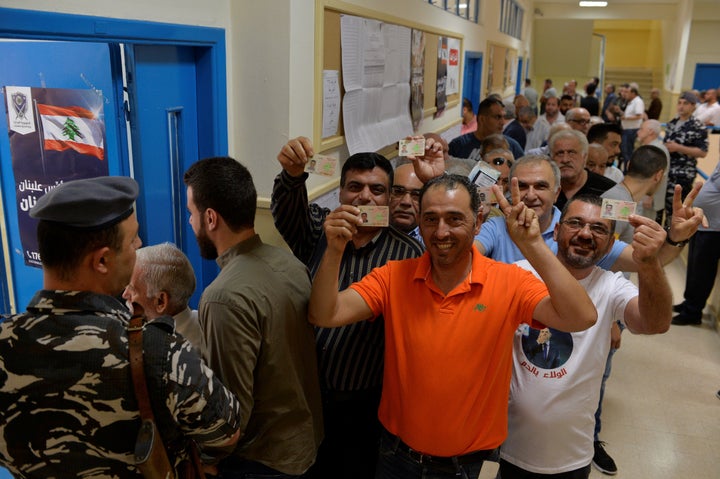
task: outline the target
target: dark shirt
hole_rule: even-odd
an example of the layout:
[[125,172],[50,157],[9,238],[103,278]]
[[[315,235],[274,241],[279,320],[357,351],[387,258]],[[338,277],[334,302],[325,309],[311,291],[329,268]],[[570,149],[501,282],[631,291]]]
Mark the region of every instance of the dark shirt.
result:
[[[384,326],[381,317],[373,321],[364,321],[337,328],[315,328],[321,388],[339,391],[357,391],[380,387],[382,383],[384,344]],[[331,211],[316,204],[308,204],[305,182],[307,174],[294,178],[284,171],[276,177],[273,189],[271,209],[276,227],[297,258],[307,265],[313,278],[317,272],[322,257],[327,247],[327,242],[323,228],[324,219]],[[376,238],[368,244],[358,249],[349,241],[343,254],[339,274],[339,291],[343,290],[366,275],[373,269],[390,261],[418,257],[423,254],[423,248],[406,234],[392,227],[382,229]]]
[[504,136],[509,137],[517,141],[521,148],[522,148],[524,151],[527,139],[527,135],[525,130],[517,119],[509,123],[503,132]]
[[659,97],[651,100],[648,110],[646,112],[648,119],[658,120],[660,116],[662,109],[662,103]]
[[[25,313],[12,316],[0,325],[0,440],[4,444],[0,451],[0,462],[17,477],[32,478],[67,477],[142,477],[135,467],[133,448],[141,424],[130,371],[127,330],[130,314],[121,302],[112,297],[88,292],[41,290],[33,297]],[[171,317],[161,317],[148,322],[143,331],[144,366],[151,405],[163,440],[173,460],[189,435],[202,447],[224,441],[237,430],[240,418],[239,403],[205,364],[188,341],[173,333],[174,323]]]
[[[449,145],[449,155],[458,158],[469,158],[478,161],[482,159],[481,156],[482,142],[475,137],[475,132],[471,132],[460,136],[452,140]],[[524,155],[524,150],[516,140],[511,137],[504,135],[509,145],[515,159],[517,159]]]
[[[582,195],[588,195],[601,196],[606,191],[616,185],[616,182],[610,179],[586,169],[588,176],[585,183],[575,194],[575,196]],[[555,205],[558,209],[562,210],[568,199],[563,191],[561,190]]]
[[602,116],[603,120],[608,121],[609,121],[609,119],[606,114],[607,109],[611,106],[615,104],[617,97],[616,93],[612,92],[606,96],[604,102],[603,101]]
[[581,107],[587,109],[591,116],[599,116],[599,100],[594,96],[587,96],[582,98],[580,105]]

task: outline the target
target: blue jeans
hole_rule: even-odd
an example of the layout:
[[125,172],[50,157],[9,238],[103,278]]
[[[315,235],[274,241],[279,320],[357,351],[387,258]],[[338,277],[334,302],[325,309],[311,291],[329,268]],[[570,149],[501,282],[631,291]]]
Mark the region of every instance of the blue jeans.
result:
[[[453,464],[438,466],[420,462],[401,447],[398,439],[384,430],[381,435],[378,460],[375,479],[475,479],[479,476],[484,460],[462,465],[457,461]],[[493,451],[487,451],[489,457]]]
[[602,404],[604,396],[605,384],[611,373],[612,365],[612,359],[617,349],[610,348],[608,356],[606,361],[606,365],[604,373],[602,378],[599,401],[595,416],[594,441],[599,441],[599,434],[601,430],[601,422]]

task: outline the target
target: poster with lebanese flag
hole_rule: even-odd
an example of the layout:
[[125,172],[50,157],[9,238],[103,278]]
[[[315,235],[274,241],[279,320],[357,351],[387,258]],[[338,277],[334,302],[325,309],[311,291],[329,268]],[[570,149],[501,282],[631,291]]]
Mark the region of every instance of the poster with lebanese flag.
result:
[[[16,219],[26,266],[41,267],[36,235],[37,221],[29,216],[29,212],[40,197],[64,182],[80,179],[109,175],[109,162],[115,161],[112,154],[113,147],[107,145],[104,106],[108,101],[101,90],[93,89],[40,88],[28,86],[1,86],[4,97],[13,176],[15,181]],[[8,214],[9,221],[14,221],[13,214]]]
[[91,110],[78,106],[70,106],[64,107],[37,103],[37,109],[41,119],[45,150],[63,151],[70,149],[82,154],[94,156],[100,160],[104,160],[104,124]]

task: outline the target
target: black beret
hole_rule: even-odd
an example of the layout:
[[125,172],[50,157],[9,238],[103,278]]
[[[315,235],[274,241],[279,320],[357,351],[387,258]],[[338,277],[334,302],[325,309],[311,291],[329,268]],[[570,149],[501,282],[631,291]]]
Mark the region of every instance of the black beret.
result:
[[30,212],[31,217],[80,229],[95,230],[107,228],[121,222],[133,213],[133,205],[138,195],[139,189],[137,182],[133,178],[116,176],[106,176],[72,181],[61,184],[40,198]]

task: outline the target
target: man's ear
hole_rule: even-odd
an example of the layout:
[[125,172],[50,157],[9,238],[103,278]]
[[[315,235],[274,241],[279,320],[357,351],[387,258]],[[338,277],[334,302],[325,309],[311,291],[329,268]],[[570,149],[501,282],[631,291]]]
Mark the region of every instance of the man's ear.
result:
[[219,216],[217,212],[211,208],[207,208],[203,216],[207,230],[210,231],[217,229],[219,222]]
[[106,275],[109,271],[108,266],[109,268],[110,254],[111,250],[108,246],[101,248],[94,251],[89,255],[89,261],[90,259],[92,269],[98,272]]
[[169,305],[169,294],[165,291],[160,291],[155,299],[155,308],[158,314],[168,314],[167,312]]

